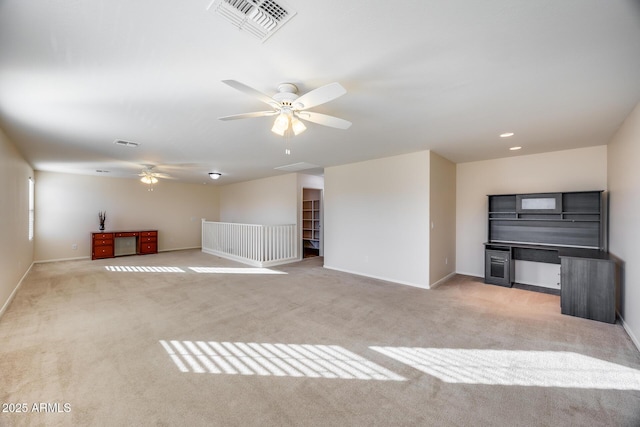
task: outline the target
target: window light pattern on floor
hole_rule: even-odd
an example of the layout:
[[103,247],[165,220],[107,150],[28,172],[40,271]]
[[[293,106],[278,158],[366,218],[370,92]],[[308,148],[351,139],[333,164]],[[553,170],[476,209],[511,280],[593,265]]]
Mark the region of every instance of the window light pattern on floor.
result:
[[265,268],[243,267],[188,267],[188,270],[178,267],[162,266],[105,266],[105,270],[113,272],[135,272],[168,273],[189,273],[190,270],[196,273],[223,274],[288,274],[285,272]]
[[223,267],[189,267],[189,269],[197,273],[206,273],[229,274],[288,274],[285,272],[279,271],[266,268],[250,267],[239,268]]
[[105,266],[105,270],[113,272],[150,272],[173,273],[183,273],[186,271],[178,267],[154,266]]
[[381,380],[404,381],[404,378],[372,362],[337,345],[282,344],[229,342],[160,340],[160,343],[181,372],[242,375],[278,376],[339,379]]
[[389,347],[374,347],[370,348],[398,361],[406,364],[448,383],[529,386],[570,388],[631,390],[640,390],[640,371],[635,369],[572,352],[550,351],[496,350]]

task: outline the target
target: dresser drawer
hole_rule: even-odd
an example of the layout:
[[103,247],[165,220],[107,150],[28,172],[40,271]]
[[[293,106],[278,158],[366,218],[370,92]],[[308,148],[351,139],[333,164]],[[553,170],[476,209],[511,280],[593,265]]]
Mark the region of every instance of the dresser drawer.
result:
[[153,241],[155,242],[142,243],[140,244],[139,251],[140,254],[146,254],[157,253],[157,242]]
[[117,232],[116,234],[115,232],[115,237],[135,237],[139,235],[139,233],[137,232]]
[[157,237],[155,236],[150,236],[146,237],[139,237],[139,241],[142,243],[158,242],[157,241]]
[[94,242],[93,244],[95,247],[100,246],[113,246],[114,242],[113,243],[113,239],[106,239],[102,240],[94,240]]
[[114,236],[113,233],[93,233],[92,236],[94,240],[98,240],[113,239]]
[[150,237],[152,236],[157,237],[157,231],[155,230],[153,231],[141,231],[140,233],[140,237]]
[[97,246],[93,248],[93,252],[92,257],[94,259],[105,258],[112,258],[114,255],[114,249],[113,245],[109,246]]

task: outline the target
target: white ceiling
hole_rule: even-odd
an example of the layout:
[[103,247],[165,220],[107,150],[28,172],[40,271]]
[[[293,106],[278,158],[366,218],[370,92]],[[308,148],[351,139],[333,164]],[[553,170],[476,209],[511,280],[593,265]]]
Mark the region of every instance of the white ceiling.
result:
[[[605,144],[640,99],[640,2],[636,0],[410,0],[392,1],[368,0],[281,1],[298,14],[264,43],[239,30],[208,8],[210,0],[187,1],[151,0],[0,0],[0,126],[37,170],[95,174],[97,169],[110,171],[109,176],[133,176],[149,163],[185,182],[205,182],[207,171],[221,171],[224,175],[217,185],[286,173],[273,168],[303,161],[323,167],[429,149],[457,163]],[[312,110],[352,121],[351,129],[340,130],[307,123],[307,132],[287,140],[270,132],[272,117],[220,122],[219,116],[265,110],[264,104],[220,82],[233,78],[272,96],[281,82],[295,83],[303,93],[335,81],[345,86],[348,94]],[[139,148],[123,148],[112,143],[116,139],[138,142]],[[516,132],[512,138],[499,138],[499,133]],[[516,153],[507,149],[515,145],[524,147]]]

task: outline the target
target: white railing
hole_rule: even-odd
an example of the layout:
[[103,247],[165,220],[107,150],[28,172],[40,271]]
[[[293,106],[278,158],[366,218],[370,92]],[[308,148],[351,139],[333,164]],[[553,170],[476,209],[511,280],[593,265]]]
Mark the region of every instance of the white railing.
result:
[[202,251],[208,253],[259,267],[265,267],[297,261],[297,241],[295,224],[279,225],[268,225],[246,224],[213,222],[202,220]]

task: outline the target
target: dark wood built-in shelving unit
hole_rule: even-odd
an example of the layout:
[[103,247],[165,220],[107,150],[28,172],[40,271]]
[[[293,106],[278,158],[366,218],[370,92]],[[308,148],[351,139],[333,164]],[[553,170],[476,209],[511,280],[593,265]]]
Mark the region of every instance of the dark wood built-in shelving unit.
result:
[[560,291],[562,313],[611,323],[615,322],[619,291],[619,264],[617,259],[606,252],[606,207],[603,191],[488,195],[488,240],[485,244],[485,283],[511,287],[515,278],[515,260],[522,260],[557,264],[561,264]]
[[[604,216],[602,215],[603,191],[587,192],[552,193],[517,195],[497,195],[489,196],[489,213],[488,218],[489,242],[522,243],[605,250],[604,235]],[[522,206],[535,206],[528,209]],[[547,205],[547,209],[539,208]]]

